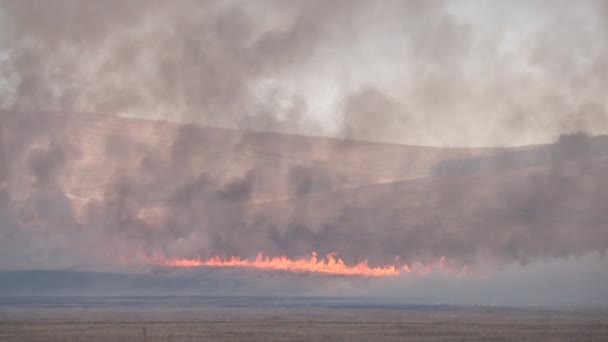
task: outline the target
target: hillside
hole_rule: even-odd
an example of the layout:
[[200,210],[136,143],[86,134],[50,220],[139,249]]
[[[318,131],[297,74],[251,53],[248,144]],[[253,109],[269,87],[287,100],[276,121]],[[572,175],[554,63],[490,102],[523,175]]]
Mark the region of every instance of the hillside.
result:
[[[434,164],[447,158],[465,158],[489,154],[496,149],[467,149],[439,148],[372,143],[325,138],[233,130],[87,113],[3,113],[8,119],[3,122],[4,136],[10,136],[10,132],[32,133],[33,140],[27,143],[45,149],[51,141],[62,148],[67,164],[61,176],[61,183],[73,198],[89,199],[102,196],[103,189],[116,173],[137,172],[140,177],[150,177],[161,168],[179,168],[183,178],[191,178],[204,174],[222,183],[244,176],[248,172],[254,173],[256,178],[255,200],[266,200],[299,194],[417,178],[428,176]],[[13,175],[18,177],[27,174],[25,158],[13,167]],[[27,180],[19,179],[19,183],[24,184]],[[5,142],[9,149],[11,142]]]
[[[565,136],[555,144],[512,148],[442,148],[373,143],[214,128],[95,114],[3,113],[2,132],[3,185],[10,201],[9,222],[15,222],[7,236],[17,236],[27,229],[45,237],[67,228],[83,240],[81,253],[99,261],[98,252],[106,256],[108,248],[121,260],[133,261],[141,254],[159,253],[181,257],[234,256],[251,257],[262,251],[268,255],[308,256],[313,250],[323,254],[337,251],[348,263],[367,259],[373,263],[394,262],[396,257],[406,261],[434,262],[443,256],[461,266],[482,259],[488,262],[528,261],[535,258],[564,256],[604,250],[608,243],[603,207],[608,191],[606,150],[606,137]],[[102,235],[114,243],[97,247],[95,240]]]

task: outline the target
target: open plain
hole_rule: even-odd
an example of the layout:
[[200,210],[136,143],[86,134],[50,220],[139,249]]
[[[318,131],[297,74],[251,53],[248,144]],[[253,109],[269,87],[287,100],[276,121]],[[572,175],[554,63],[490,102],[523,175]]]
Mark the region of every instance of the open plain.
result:
[[536,308],[524,309],[493,307],[467,307],[436,305],[409,305],[385,299],[241,297],[30,297],[26,298],[3,298],[0,307],[0,341],[252,341],[502,341],[605,341],[608,334],[608,311],[553,310]]

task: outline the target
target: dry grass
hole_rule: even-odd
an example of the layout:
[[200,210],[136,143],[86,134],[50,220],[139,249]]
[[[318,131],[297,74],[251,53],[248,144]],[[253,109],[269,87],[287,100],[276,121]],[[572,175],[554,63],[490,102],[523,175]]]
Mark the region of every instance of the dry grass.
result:
[[173,341],[177,342],[196,341],[441,341],[605,341],[608,334],[608,313],[557,312],[504,309],[467,309],[449,308],[440,310],[419,308],[392,310],[358,309],[296,308],[208,308],[193,310],[165,310],[161,308],[136,311],[109,308],[101,309],[73,308],[52,313],[54,309],[24,310],[4,310],[0,312],[0,341],[7,341]]

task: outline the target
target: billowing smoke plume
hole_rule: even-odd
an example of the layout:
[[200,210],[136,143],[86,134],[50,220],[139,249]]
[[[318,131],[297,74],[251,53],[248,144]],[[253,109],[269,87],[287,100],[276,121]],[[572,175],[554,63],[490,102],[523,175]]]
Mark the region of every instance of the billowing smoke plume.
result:
[[607,220],[604,210],[608,188],[606,180],[608,143],[604,137],[590,137],[582,133],[562,136],[555,144],[518,149],[466,149],[413,147],[208,128],[102,115],[4,112],[3,135],[4,180],[2,190],[2,267],[116,266],[123,262],[131,264],[146,256],[193,257],[230,256],[253,257],[261,250],[269,255],[308,256],[313,250],[321,253],[338,252],[349,262],[368,260],[375,264],[399,262],[434,262],[443,256],[460,265],[526,263],[536,259],[604,252],[608,246]]
[[69,0],[49,1],[1,1],[0,18],[0,104],[6,108],[106,113],[204,123],[222,126],[428,145],[518,145],[552,141],[559,133],[581,130],[596,134],[608,132],[608,121],[603,93],[608,85],[607,7],[603,1],[575,2],[511,1],[507,4],[481,4],[475,1],[303,1],[299,2],[265,1],[249,2],[177,1],[105,1],[101,3]]
[[[174,257],[255,256],[260,250],[270,255],[307,256],[311,251],[340,253],[348,262],[432,262],[443,256],[459,264],[526,262],[536,259],[604,252],[608,246],[605,207],[608,191],[605,139],[581,134],[565,134],[553,145],[508,149],[426,148],[274,134],[278,132],[327,135],[358,139],[436,145],[499,145],[546,141],[561,133],[584,129],[596,134],[607,130],[603,90],[608,86],[605,5],[589,1],[574,8],[541,2],[485,5],[434,1],[390,2],[325,1],[287,2],[109,1],[95,2],[65,1],[1,1],[0,98],[0,268],[111,267],[156,254]],[[272,132],[260,133],[196,126],[200,124]],[[140,119],[172,119],[183,124]],[[119,117],[87,113],[123,114]]]

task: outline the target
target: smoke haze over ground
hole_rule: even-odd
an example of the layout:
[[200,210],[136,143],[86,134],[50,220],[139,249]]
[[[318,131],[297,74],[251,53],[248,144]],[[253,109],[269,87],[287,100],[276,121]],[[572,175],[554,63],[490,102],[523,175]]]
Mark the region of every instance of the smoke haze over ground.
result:
[[[556,279],[571,278],[569,298],[559,302],[559,290],[538,299],[538,303],[587,305],[606,292],[605,252],[608,247],[608,137],[608,116],[604,91],[608,86],[608,8],[602,1],[516,1],[505,4],[462,1],[314,1],[290,2],[122,1],[92,2],[66,1],[0,1],[0,270],[62,270],[133,272],[152,258],[255,257],[258,252],[295,258],[337,252],[349,265],[367,260],[373,265],[413,263],[436,264],[443,256],[454,270],[468,270],[477,278],[400,278],[388,280],[330,280],[312,277],[300,289],[305,293],[366,295],[384,293],[399,297],[406,289],[419,298],[454,291],[448,298],[458,303],[491,303],[497,295],[519,288],[522,296],[505,296],[499,303],[521,305]],[[235,293],[263,291],[265,280],[244,292],[248,276],[236,276]]]

